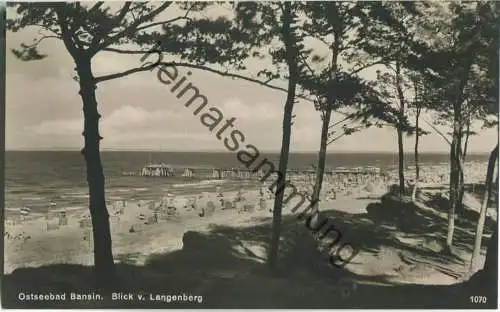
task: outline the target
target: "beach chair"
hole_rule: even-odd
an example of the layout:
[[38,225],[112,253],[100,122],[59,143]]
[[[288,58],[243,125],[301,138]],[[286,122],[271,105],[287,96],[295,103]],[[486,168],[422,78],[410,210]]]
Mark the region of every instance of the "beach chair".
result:
[[265,210],[267,207],[267,203],[265,199],[263,198],[262,197],[259,201],[259,210]]
[[59,226],[58,222],[57,224],[48,222],[47,221],[46,226],[47,231],[49,231],[58,230],[60,226]]
[[218,202],[220,209],[224,209],[225,201],[223,196],[218,198]]
[[93,234],[92,229],[88,228],[84,230],[82,234],[82,240],[87,241],[89,244],[89,246],[92,246],[93,236]]
[[177,214],[177,208],[172,206],[171,207],[167,207],[167,215],[170,216],[168,217],[173,216]]
[[208,201],[207,204],[206,212],[206,216],[210,216],[213,215],[214,212],[216,208],[214,203],[212,201]]
[[28,216],[30,214],[31,210],[30,208],[26,207],[22,208],[21,207],[20,212],[19,210],[21,216]]
[[67,215],[65,211],[61,212],[60,211],[58,218],[59,226],[63,226],[68,225],[68,220]]
[[235,204],[236,209],[239,214],[244,212],[245,208],[245,205],[244,201],[240,200],[238,201],[236,201]]
[[228,209],[232,209],[234,208],[232,202],[230,201],[225,200],[223,205],[223,209],[225,210]]
[[88,227],[88,220],[86,219],[81,219],[77,222],[79,223],[79,228],[84,228]]
[[197,201],[196,198],[189,198],[185,207],[186,207],[187,210],[196,210],[197,205]]
[[221,187],[219,186],[217,186],[216,189],[215,193],[217,194],[216,197],[220,199],[223,199],[224,197],[223,191]]
[[152,214],[154,215],[148,217],[146,224],[153,224],[158,223],[158,217],[157,213]]
[[250,213],[256,212],[255,211],[255,205],[253,204],[245,204],[244,207],[244,211]]

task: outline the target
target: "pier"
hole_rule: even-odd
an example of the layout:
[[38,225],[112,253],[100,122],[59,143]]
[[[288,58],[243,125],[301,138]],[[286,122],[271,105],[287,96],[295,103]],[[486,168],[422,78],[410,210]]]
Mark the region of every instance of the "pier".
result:
[[[189,167],[177,170],[167,165],[151,165],[144,167],[141,171],[133,172],[124,172],[123,175],[130,176],[153,177],[180,177],[190,179],[203,179],[226,180],[230,179],[235,180],[254,180],[263,179],[266,175],[270,176],[265,180],[272,181],[276,180],[276,174],[269,174],[267,170],[254,171],[249,169],[237,168],[197,168]],[[332,182],[336,181],[340,181],[357,184],[380,179],[385,176],[378,167],[364,167],[362,168],[339,168],[331,170],[325,170],[324,176],[324,180]],[[316,170],[307,169],[303,170],[297,169],[291,169],[287,171],[287,180],[294,182],[314,182],[316,174]]]

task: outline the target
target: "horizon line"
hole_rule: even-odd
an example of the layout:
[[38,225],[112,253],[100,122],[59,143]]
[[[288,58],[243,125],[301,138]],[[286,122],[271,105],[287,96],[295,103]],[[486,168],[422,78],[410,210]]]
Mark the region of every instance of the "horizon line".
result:
[[[111,148],[109,149],[105,148],[100,150],[102,152],[140,152],[161,153],[165,152],[170,153],[225,153],[231,154],[235,152],[220,150],[165,150],[143,149],[115,149]],[[5,149],[4,152],[80,152],[82,149],[66,148],[57,148],[53,149],[43,148],[20,148],[18,149]],[[372,153],[385,154],[393,154],[398,155],[397,151],[371,150],[346,150],[340,151],[327,151],[327,154],[347,154],[351,153],[364,154]],[[300,151],[291,151],[290,154],[317,154],[318,150],[302,150]],[[449,151],[420,151],[420,154],[449,154]],[[468,155],[478,155],[489,154],[491,151],[484,151],[480,152],[476,151],[471,151]],[[279,154],[281,150],[261,150],[260,153],[266,153]],[[413,154],[413,151],[405,151],[404,154]]]

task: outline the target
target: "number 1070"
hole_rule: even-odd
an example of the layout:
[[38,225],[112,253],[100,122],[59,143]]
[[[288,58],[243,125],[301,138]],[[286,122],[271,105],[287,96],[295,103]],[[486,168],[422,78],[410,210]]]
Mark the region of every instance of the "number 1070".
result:
[[481,303],[483,304],[487,302],[487,297],[485,296],[470,296],[469,298],[471,302],[472,303],[481,304]]

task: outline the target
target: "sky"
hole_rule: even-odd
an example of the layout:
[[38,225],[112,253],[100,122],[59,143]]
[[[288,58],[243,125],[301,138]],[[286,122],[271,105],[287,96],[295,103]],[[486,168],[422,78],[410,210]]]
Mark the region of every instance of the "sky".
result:
[[[49,39],[40,44],[40,51],[49,56],[41,61],[23,62],[7,53],[6,150],[20,150],[81,149],[83,142],[82,132],[83,126],[82,104],[78,92],[78,84],[73,78],[75,65],[61,42]],[[101,83],[96,91],[100,110],[102,116],[100,128],[102,139],[101,149],[112,150],[197,151],[225,151],[224,145],[201,123],[198,117],[170,92],[169,87],[159,82],[155,71],[135,74],[127,77]],[[235,117],[234,126],[246,135],[247,141],[262,150],[275,151],[280,150],[283,107],[286,97],[286,92],[273,90],[244,81],[221,77],[211,73],[192,70],[193,74],[187,79],[207,97],[210,106],[217,107],[224,115],[225,119]],[[321,122],[319,114],[309,102],[300,99],[294,108],[295,120],[292,130],[291,152],[316,152],[319,146]],[[374,129],[370,128],[343,138],[328,148],[329,152],[397,152],[396,131],[392,128]],[[95,57],[92,65],[96,76],[122,71],[140,65],[140,55],[124,56],[103,52]],[[470,139],[469,149],[471,153],[489,152],[498,140],[497,129],[478,130],[479,134]],[[449,145],[435,132],[420,139],[420,152],[449,152]],[[37,29],[26,29],[20,33],[7,33],[7,50],[18,47],[21,42],[30,43],[37,34]],[[404,139],[405,151],[412,152],[415,138],[411,136]],[[179,72],[185,74],[188,70],[179,67]],[[334,115],[334,121],[343,116]]]

